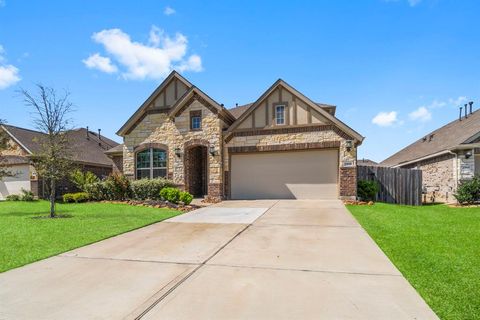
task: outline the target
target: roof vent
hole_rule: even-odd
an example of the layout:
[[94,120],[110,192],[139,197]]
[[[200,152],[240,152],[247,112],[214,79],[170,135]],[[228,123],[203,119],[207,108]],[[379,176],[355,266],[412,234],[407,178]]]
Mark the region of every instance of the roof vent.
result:
[[427,136],[423,137],[422,141],[423,139],[423,142],[425,142],[427,141],[427,137],[425,137]]
[[465,118],[468,118],[468,114],[467,111],[468,113],[467,108],[468,104],[466,104],[464,105],[465,109],[464,111],[465,115]]
[[86,130],[86,139],[89,140],[89,128],[87,125]]
[[459,121],[463,120],[462,119],[462,107],[459,107]]
[[469,102],[470,114],[474,113],[473,112],[473,103],[475,102],[471,101]]
[[236,107],[238,107],[238,103],[236,103]]
[[429,142],[433,140],[434,136],[434,134],[430,134],[429,138]]

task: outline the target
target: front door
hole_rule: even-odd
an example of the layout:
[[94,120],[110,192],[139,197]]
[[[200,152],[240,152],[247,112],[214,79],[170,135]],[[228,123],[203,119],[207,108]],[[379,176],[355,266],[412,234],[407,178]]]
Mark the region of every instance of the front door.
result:
[[185,155],[185,189],[190,193],[196,197],[204,197],[207,193],[207,147],[203,146],[195,146],[186,150]]

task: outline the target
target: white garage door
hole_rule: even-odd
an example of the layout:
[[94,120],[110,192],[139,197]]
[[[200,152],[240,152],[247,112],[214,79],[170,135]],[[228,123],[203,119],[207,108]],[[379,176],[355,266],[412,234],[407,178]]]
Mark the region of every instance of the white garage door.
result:
[[29,190],[31,189],[30,184],[30,178],[29,165],[23,165],[21,166],[12,166],[9,170],[16,175],[13,177],[7,177],[3,178],[0,182],[0,200],[4,200],[8,195],[13,194],[21,194],[21,189]]
[[263,152],[247,154],[233,154],[231,160],[231,199],[338,199],[338,150],[327,150],[315,150],[287,152]]

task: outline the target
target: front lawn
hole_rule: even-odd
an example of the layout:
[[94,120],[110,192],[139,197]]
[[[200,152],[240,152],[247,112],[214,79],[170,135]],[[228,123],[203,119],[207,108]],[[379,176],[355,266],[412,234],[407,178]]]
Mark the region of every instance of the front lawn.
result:
[[58,213],[70,217],[53,219],[45,218],[34,218],[41,216],[48,216],[49,208],[49,203],[45,201],[36,201],[34,202],[0,202],[0,272],[14,268],[94,242],[175,216],[181,213],[175,210],[133,206],[120,204],[96,203],[70,204],[57,204]]
[[441,319],[480,319],[480,208],[453,208],[443,205],[428,205],[420,207],[412,207],[377,203],[373,206],[348,206],[348,208],[370,235],[437,314]]

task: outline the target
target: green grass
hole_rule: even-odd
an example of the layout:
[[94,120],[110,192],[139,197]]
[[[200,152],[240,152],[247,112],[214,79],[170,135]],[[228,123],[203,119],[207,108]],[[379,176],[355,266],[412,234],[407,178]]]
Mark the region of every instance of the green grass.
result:
[[35,217],[48,216],[49,204],[45,201],[36,201],[34,202],[0,202],[0,272],[14,268],[94,242],[147,225],[172,217],[180,213],[174,210],[132,206],[120,204],[94,203],[72,204],[57,204],[58,213],[69,217],[52,219],[46,218],[36,219]]
[[414,207],[384,204],[379,203],[372,206],[348,206],[348,208],[370,235],[437,314],[441,319],[480,319],[480,208],[453,208],[443,205],[429,205],[421,207]]

